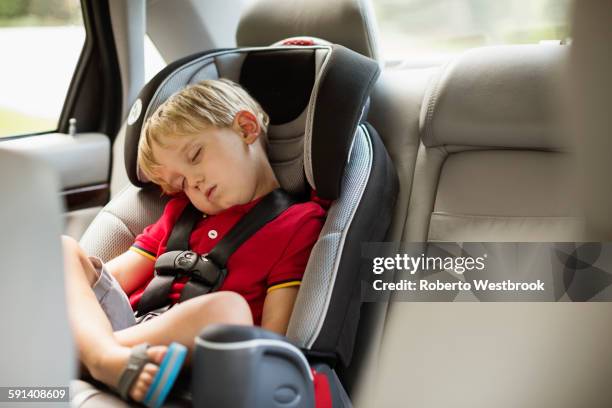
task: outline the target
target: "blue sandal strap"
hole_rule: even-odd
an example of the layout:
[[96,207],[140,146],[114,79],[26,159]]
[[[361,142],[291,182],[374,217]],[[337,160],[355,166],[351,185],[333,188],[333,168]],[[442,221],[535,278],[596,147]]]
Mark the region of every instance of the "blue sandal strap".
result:
[[173,386],[179,374],[185,360],[187,353],[187,347],[178,343],[171,343],[157,373],[153,380],[151,385],[142,403],[151,408],[157,408],[161,407]]

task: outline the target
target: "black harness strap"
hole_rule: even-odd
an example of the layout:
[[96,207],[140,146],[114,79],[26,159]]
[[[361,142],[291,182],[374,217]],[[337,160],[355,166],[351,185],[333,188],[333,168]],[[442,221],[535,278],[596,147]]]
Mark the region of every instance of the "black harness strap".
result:
[[166,305],[173,281],[179,276],[191,276],[181,293],[180,302],[217,290],[222,285],[227,273],[226,265],[229,258],[244,242],[265,225],[274,219],[297,201],[286,192],[280,188],[273,191],[267,195],[236,223],[236,224],[208,254],[199,255],[189,250],[189,237],[199,219],[202,217],[201,213],[190,204],[185,209],[175,224],[168,242],[167,251],[157,259],[155,267],[155,276],[145,290],[137,308],[138,314],[141,315]]
[[203,213],[199,210],[190,202],[189,202],[177,220],[172,230],[166,246],[166,252],[177,250],[184,250],[190,248],[189,241],[191,233],[195,228],[196,224],[203,219]]
[[267,195],[255,206],[237,222],[234,226],[224,237],[206,256],[208,260],[214,263],[222,272],[223,276],[216,286],[207,291],[205,286],[196,280],[190,279],[186,284],[181,294],[180,301],[184,301],[193,297],[216,290],[220,287],[227,273],[226,265],[229,258],[244,242],[265,225],[274,219],[296,202],[288,193],[281,189],[276,189]]
[[[164,306],[168,303],[167,300],[171,290],[172,284],[176,278],[176,275],[166,274],[161,275],[156,272],[155,276],[147,286],[137,306],[137,315],[141,316],[151,311]],[[181,250],[190,250],[189,238],[198,221],[202,219],[203,214],[190,202],[185,208],[177,220],[172,230],[167,243],[166,252]],[[158,265],[156,261],[156,270]]]

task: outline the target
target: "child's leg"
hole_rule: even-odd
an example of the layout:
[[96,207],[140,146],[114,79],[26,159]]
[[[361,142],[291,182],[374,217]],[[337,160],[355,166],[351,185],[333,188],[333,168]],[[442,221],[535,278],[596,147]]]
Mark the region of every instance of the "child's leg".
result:
[[159,316],[137,325],[115,332],[115,339],[124,346],[132,346],[146,341],[152,344],[168,344],[174,341],[180,342],[189,348],[187,362],[190,361],[194,347],[194,339],[203,328],[213,323],[224,323],[231,324],[252,325],[252,315],[248,304],[242,296],[234,292],[221,291],[197,297],[176,305]]
[[97,273],[91,264],[83,259],[82,250],[74,239],[64,236],[62,240],[64,256],[66,290],[69,318],[78,348],[80,360],[87,366],[93,365],[98,356],[98,350],[116,346],[116,342],[110,322],[102,309],[91,288],[97,279]]
[[[69,320],[81,361],[93,377],[111,386],[116,386],[129,357],[130,349],[120,346],[114,337],[112,327],[91,288],[98,278],[97,273],[76,241],[69,237],[63,237],[63,245],[65,268],[65,276],[67,303]],[[149,363],[145,365],[144,369],[132,388],[130,395],[135,401],[142,401],[158,369],[157,365]],[[166,346],[151,347],[148,351],[149,358],[159,365],[166,351]]]
[[[194,337],[207,325],[213,323],[252,324],[251,311],[243,297],[232,292],[219,292],[195,298],[177,305],[162,315],[141,324],[113,333],[112,327],[91,288],[97,278],[97,273],[88,258],[76,241],[70,238],[64,238],[65,266],[69,316],[80,356],[82,361],[95,378],[110,385],[115,385],[127,361],[130,351],[128,347],[145,342],[155,345],[164,345],[149,348],[149,356],[159,364],[166,350],[165,346],[176,340],[189,348],[188,362],[191,357],[194,345]],[[142,400],[158,367],[148,363],[129,394],[137,401]]]

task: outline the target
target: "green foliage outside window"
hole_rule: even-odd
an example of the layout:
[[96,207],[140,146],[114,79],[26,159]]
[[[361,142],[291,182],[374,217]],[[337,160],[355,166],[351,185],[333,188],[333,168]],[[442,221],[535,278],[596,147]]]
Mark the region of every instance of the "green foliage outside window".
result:
[[23,26],[58,26],[82,24],[82,19],[80,5],[78,1],[70,0],[0,0],[0,26],[10,27]]

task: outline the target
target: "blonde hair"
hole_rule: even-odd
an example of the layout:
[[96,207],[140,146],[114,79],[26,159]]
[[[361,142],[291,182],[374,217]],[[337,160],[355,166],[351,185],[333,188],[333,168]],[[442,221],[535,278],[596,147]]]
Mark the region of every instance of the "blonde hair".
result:
[[261,130],[259,138],[265,150],[269,117],[257,102],[238,84],[227,79],[205,80],[196,84],[190,85],[167,99],[145,122],[142,128],[138,148],[137,163],[141,170],[150,180],[159,185],[164,193],[169,194],[177,192],[160,178],[156,170],[160,167],[151,150],[154,144],[163,148],[167,146],[161,139],[165,136],[179,137],[194,136],[211,126],[219,128],[231,128],[236,114],[243,109],[255,114]]

